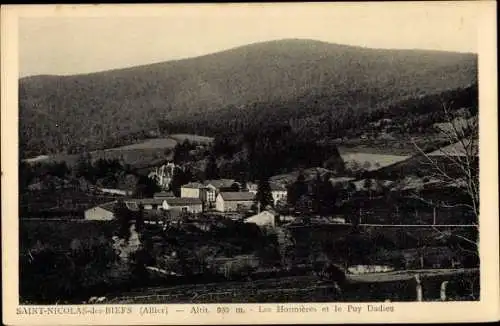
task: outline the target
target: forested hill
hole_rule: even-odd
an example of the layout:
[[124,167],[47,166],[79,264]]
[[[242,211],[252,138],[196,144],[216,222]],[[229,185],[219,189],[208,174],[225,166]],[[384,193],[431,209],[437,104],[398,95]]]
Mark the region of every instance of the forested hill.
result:
[[21,155],[26,156],[64,151],[74,151],[77,144],[88,150],[109,145],[111,140],[133,132],[155,129],[159,120],[175,121],[196,114],[204,115],[221,110],[246,110],[252,103],[273,104],[261,115],[274,115],[290,109],[289,103],[299,103],[314,115],[328,107],[332,113],[338,110],[363,112],[382,103],[394,103],[398,100],[467,86],[477,81],[477,56],[473,54],[412,50],[380,50],[326,43],[317,41],[293,39],[253,44],[201,57],[84,75],[66,76],[37,76],[20,79],[20,135]]

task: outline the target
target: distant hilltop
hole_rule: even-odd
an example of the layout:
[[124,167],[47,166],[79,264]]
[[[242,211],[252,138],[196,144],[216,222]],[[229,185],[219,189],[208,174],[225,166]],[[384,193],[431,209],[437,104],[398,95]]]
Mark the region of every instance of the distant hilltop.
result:
[[[127,134],[156,128],[159,120],[166,119],[171,122],[183,117],[198,114],[206,115],[225,109],[243,110],[251,103],[279,103],[301,102],[311,115],[325,101],[335,99],[336,105],[330,106],[332,110],[340,106],[358,110],[367,110],[379,103],[464,87],[477,82],[477,55],[473,54],[419,50],[382,50],[335,44],[305,39],[288,39],[253,44],[199,57],[89,74],[69,76],[33,76],[20,79],[19,86],[20,143],[22,152],[27,151],[30,156],[66,151],[73,146],[81,146],[87,150],[101,146],[110,139],[120,138]],[[268,109],[264,114],[275,115],[274,109]]]

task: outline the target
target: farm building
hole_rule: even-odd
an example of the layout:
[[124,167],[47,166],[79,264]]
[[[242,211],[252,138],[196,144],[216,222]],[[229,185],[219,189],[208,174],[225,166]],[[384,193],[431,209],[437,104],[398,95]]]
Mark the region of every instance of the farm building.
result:
[[188,213],[200,213],[203,211],[203,207],[201,199],[197,198],[168,198],[163,200],[162,207],[163,210],[172,211],[178,211]]
[[189,189],[184,190],[184,194],[183,196],[181,187],[181,197],[193,197],[197,194],[204,204],[209,208],[214,208],[217,196],[220,192],[229,191],[240,191],[241,185],[233,179],[219,179],[217,180],[208,180],[203,183],[203,185],[196,183],[185,185],[191,187],[189,186],[197,187],[197,190],[193,190]]
[[263,211],[260,213],[255,215],[248,218],[243,222],[248,223],[253,223],[257,225],[258,226],[269,226],[274,227],[276,222],[276,220],[275,215],[268,211]]
[[84,211],[84,216],[85,220],[89,220],[106,221],[113,220],[114,218],[113,208],[116,202],[114,201],[112,202],[107,203],[94,207],[90,208]]
[[129,199],[125,200],[125,203],[127,207],[131,210],[137,210],[139,209],[139,205],[142,204],[145,211],[146,210],[157,210],[162,208],[163,203],[164,199],[146,198],[140,198],[138,199]]
[[233,212],[237,211],[241,209],[250,209],[254,202],[255,194],[251,192],[220,192],[216,199],[215,210],[222,212]]

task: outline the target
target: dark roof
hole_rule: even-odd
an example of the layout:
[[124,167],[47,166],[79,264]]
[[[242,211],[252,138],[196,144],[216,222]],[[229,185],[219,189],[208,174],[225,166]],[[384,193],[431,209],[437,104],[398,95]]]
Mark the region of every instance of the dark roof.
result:
[[275,183],[270,183],[271,192],[272,191],[286,191],[286,188],[283,186],[279,184]]
[[193,205],[201,205],[202,203],[201,199],[197,198],[166,198],[165,200],[167,201],[168,205],[173,206]]
[[152,196],[155,198],[171,198],[176,196],[171,191],[165,192],[167,191],[164,191],[156,193]]
[[197,182],[193,182],[180,186],[183,188],[191,188],[198,189],[206,187],[202,184]]
[[116,201],[112,201],[112,202],[105,203],[98,206],[99,207],[108,211],[114,212],[113,211],[114,207],[116,203]]
[[207,180],[204,182],[206,186],[210,184],[216,188],[229,188],[235,183],[239,185],[240,184],[233,179],[217,179],[215,180]]
[[152,198],[138,198],[134,199],[129,199],[123,200],[127,203],[128,202],[133,202],[137,204],[138,206],[141,202],[144,205],[160,205],[162,204],[164,199]]
[[220,194],[225,201],[253,201],[256,195],[250,192],[221,192]]

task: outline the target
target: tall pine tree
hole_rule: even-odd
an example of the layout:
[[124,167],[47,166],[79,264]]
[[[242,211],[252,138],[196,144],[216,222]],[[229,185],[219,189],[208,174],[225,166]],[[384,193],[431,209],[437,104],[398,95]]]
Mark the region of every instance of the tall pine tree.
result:
[[216,158],[213,154],[209,156],[205,170],[205,178],[208,180],[219,179],[219,173]]
[[264,178],[260,180],[259,181],[255,200],[260,206],[262,210],[269,206],[273,206],[274,203],[268,178]]
[[114,217],[119,222],[119,228],[118,233],[120,238],[127,240],[130,238],[130,231],[131,213],[121,198],[115,204],[113,208]]

